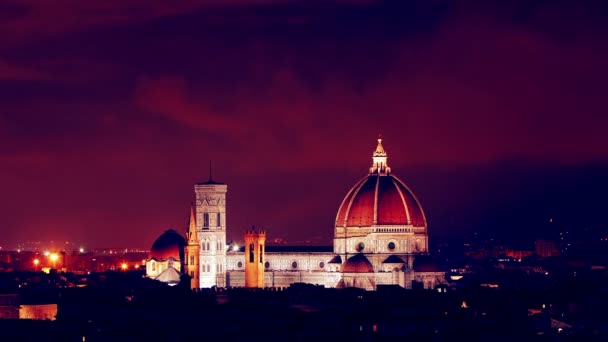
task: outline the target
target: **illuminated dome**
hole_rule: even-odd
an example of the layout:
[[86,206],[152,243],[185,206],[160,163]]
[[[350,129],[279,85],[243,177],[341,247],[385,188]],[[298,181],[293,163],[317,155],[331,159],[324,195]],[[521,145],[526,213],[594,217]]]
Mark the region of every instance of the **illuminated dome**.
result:
[[374,272],[373,266],[369,260],[363,255],[363,254],[359,253],[352,257],[351,257],[342,265],[341,272],[346,273],[369,273]]
[[336,227],[367,227],[377,225],[405,225],[417,227],[427,227],[426,219],[421,205],[410,189],[398,178],[391,174],[391,169],[387,165],[387,155],[382,145],[382,139],[379,138],[377,148],[373,155],[373,164],[368,175],[356,183],[348,192],[339,208],[336,220]]
[[169,229],[162,234],[153,244],[149,254],[149,259],[153,258],[157,260],[166,260],[172,257],[173,259],[178,260],[184,260],[184,247],[186,244],[184,237],[176,231],[172,229]]

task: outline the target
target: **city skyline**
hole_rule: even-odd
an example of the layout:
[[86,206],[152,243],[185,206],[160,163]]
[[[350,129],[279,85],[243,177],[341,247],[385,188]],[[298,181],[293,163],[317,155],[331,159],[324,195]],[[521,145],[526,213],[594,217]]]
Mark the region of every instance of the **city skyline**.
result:
[[382,134],[393,172],[402,179],[420,199],[428,217],[430,238],[471,235],[474,231],[492,235],[516,234],[545,235],[549,218],[569,228],[606,227],[603,216],[608,188],[608,150],[603,131],[608,125],[604,96],[608,71],[605,15],[608,10],[603,2],[541,2],[458,4],[446,1],[338,1],[332,2],[266,1],[193,1],[169,7],[158,1],[98,4],[67,0],[51,5],[35,1],[0,3],[0,36],[0,183],[3,195],[0,204],[1,245],[27,240],[81,241],[89,247],[147,247],[170,226],[185,233],[195,183],[208,180],[209,161],[213,163],[213,178],[227,184],[228,240],[239,239],[252,224],[266,229],[270,238],[279,237],[292,241],[313,240],[330,244],[336,212],[349,187],[367,173],[378,134]]

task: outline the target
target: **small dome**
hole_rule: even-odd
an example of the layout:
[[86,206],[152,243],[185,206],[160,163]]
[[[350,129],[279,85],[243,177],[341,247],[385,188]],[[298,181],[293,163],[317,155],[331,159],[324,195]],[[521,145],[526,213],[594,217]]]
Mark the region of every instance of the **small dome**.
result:
[[431,257],[427,255],[421,255],[416,257],[413,264],[413,268],[415,272],[442,272],[441,268],[439,264],[436,260]]
[[341,271],[343,273],[374,273],[373,267],[369,260],[361,253],[349,258],[342,266]]
[[184,248],[186,244],[185,238],[175,230],[169,229],[162,234],[153,244],[149,254],[149,259],[154,258],[158,260],[166,260],[172,257],[173,259],[178,260],[184,260]]

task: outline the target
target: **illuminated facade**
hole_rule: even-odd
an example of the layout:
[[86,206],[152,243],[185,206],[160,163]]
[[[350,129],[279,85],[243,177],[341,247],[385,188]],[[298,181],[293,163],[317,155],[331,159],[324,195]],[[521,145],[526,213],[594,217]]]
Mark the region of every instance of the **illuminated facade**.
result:
[[[424,287],[433,287],[444,281],[444,274],[436,267],[417,267],[415,260],[416,256],[428,254],[428,237],[427,222],[422,206],[411,190],[400,179],[393,175],[387,161],[387,154],[382,145],[382,140],[378,138],[378,144],[372,155],[372,165],[368,174],[349,190],[338,209],[334,229],[333,246],[323,247],[299,246],[265,246],[260,253],[256,253],[260,246],[264,246],[264,240],[253,239],[251,234],[245,235],[246,245],[235,249],[226,245],[226,199],[227,185],[211,181],[195,184],[196,204],[196,233],[199,249],[199,260],[191,263],[199,265],[199,283],[193,282],[191,286],[207,288],[215,286],[286,287],[297,282],[316,284],[328,287],[358,287],[371,290],[382,284],[396,284],[408,288],[412,286],[413,281],[422,283]],[[248,254],[253,242],[255,250],[253,256],[255,265],[249,263]],[[189,252],[192,256],[193,234],[189,233]],[[189,264],[188,273],[193,274]]]

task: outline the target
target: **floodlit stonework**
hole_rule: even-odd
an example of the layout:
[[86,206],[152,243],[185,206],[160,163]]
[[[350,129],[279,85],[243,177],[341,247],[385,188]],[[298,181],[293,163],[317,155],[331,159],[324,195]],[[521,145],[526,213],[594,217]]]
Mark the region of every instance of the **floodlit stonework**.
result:
[[[190,276],[196,277],[193,266],[198,265],[198,278],[190,283],[193,288],[201,288],[234,286],[241,287],[287,287],[297,282],[321,285],[328,287],[358,287],[373,291],[378,285],[391,284],[411,288],[414,281],[429,289],[444,282],[444,273],[427,259],[422,266],[416,268],[415,261],[418,256],[428,255],[428,234],[426,217],[419,201],[407,185],[393,174],[387,162],[387,154],[379,137],[376,149],[372,155],[372,166],[366,176],[355,184],[347,193],[338,210],[335,223],[333,245],[328,247],[306,246],[265,246],[264,242],[246,234],[246,246],[236,247],[226,245],[226,201],[227,185],[210,180],[195,185],[196,202],[195,209],[195,234],[192,233],[192,217],[188,234],[186,270]],[[255,249],[253,258],[256,265],[249,264],[249,246],[253,242]],[[191,260],[195,254],[199,256],[199,260]],[[247,277],[245,270],[250,267]],[[197,238],[198,246],[194,245]]]

